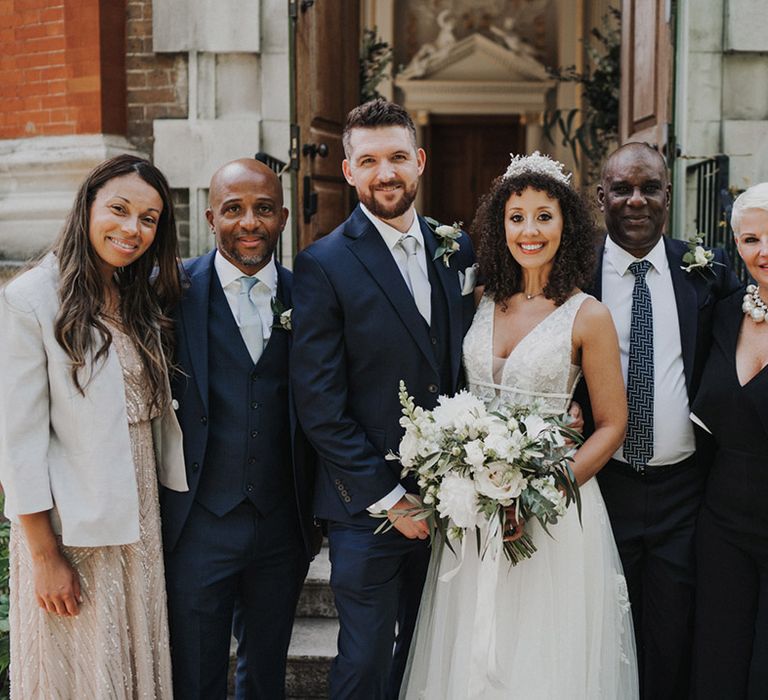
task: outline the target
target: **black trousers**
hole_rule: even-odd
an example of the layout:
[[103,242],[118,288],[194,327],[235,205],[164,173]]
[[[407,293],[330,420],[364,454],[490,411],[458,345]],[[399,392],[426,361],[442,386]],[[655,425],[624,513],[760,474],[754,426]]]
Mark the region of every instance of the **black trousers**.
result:
[[685,700],[689,697],[690,685],[695,583],[694,540],[696,521],[703,494],[704,474],[693,457],[675,465],[651,468],[642,476],[628,465],[611,459],[599,474],[598,480],[606,505],[625,573],[632,610],[638,656],[641,698],[645,700]]
[[694,697],[698,700],[765,700],[768,696],[768,541],[765,537],[733,532],[723,525],[708,507],[704,506],[700,514],[696,538],[697,560],[697,598],[694,655]]

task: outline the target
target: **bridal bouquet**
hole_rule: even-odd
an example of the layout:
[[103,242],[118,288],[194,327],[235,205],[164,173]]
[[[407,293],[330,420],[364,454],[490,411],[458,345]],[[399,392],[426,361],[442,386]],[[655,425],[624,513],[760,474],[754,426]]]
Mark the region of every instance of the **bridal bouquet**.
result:
[[[399,460],[403,466],[402,476],[414,475],[421,490],[421,503],[413,496],[409,499],[418,509],[416,519],[428,519],[432,540],[438,531],[452,550],[451,541],[462,541],[467,534],[475,534],[481,558],[492,544],[498,547],[506,532],[518,522],[536,517],[545,531],[558,521],[572,501],[580,508],[578,488],[568,462],[576,448],[566,440],[580,441],[580,436],[568,428],[562,419],[541,416],[531,407],[518,407],[501,404],[491,410],[477,397],[464,390],[453,397],[441,396],[433,411],[417,407],[401,381],[399,396],[404,411],[400,423],[405,429],[398,455],[390,454],[387,458]],[[513,565],[531,556],[536,549],[527,531],[519,540],[503,542],[504,551]]]

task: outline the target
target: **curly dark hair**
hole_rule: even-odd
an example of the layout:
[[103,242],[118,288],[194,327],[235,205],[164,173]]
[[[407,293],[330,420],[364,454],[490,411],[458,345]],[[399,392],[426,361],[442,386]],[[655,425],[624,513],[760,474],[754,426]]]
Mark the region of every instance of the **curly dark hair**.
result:
[[543,293],[557,305],[563,304],[576,288],[582,288],[591,283],[595,267],[595,246],[597,239],[597,230],[588,204],[583,196],[569,186],[540,173],[527,173],[511,178],[499,177],[494,180],[488,193],[482,198],[470,230],[478,244],[477,256],[486,293],[496,302],[503,304],[514,294],[522,291],[522,271],[507,247],[504,222],[505,205],[512,194],[519,195],[528,187],[545,193],[559,202],[563,217],[563,229],[560,246],[553,261],[553,267]]

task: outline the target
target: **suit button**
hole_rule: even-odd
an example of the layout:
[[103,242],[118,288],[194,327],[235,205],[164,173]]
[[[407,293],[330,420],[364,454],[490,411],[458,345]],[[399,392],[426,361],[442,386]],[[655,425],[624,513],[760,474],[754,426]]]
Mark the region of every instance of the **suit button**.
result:
[[258,380],[260,376],[258,373],[254,372],[251,376],[251,380],[254,381]]
[[178,410],[179,406],[179,404],[177,400],[175,399],[173,399],[171,403],[173,410]]
[[192,472],[197,472],[199,469],[199,463],[195,462],[191,465],[191,468]]
[[251,457],[248,459],[248,463],[252,465],[256,463],[256,459],[255,457]]
[[258,409],[259,407],[259,403],[254,401],[255,402],[251,402],[251,408],[254,409]]
[[252,430],[250,434],[252,438],[256,438],[258,435],[259,434],[257,430]]
[[202,416],[200,419],[201,424],[206,425],[207,423],[207,418],[206,416]]
[[337,486],[341,484],[340,478],[339,480],[338,478],[334,480],[334,482]]
[[433,336],[431,338],[431,342],[433,345],[437,345],[437,338]]
[[438,392],[438,386],[435,384],[429,384],[427,388],[429,392],[434,394]]
[[254,485],[250,483],[249,482],[246,486],[246,491],[250,493],[254,491]]
[[344,497],[344,501],[347,503],[351,502],[351,498],[347,495],[345,496]]

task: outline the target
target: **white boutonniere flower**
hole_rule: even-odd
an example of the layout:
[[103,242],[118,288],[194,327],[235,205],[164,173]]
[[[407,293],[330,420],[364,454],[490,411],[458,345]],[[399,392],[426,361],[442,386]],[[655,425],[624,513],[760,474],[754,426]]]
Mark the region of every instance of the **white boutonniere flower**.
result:
[[292,331],[292,308],[286,308],[279,299],[273,298],[271,302],[271,308],[274,318],[272,329],[279,329],[288,331]]
[[686,265],[681,266],[681,269],[688,273],[696,270],[703,274],[707,272],[714,274],[712,267],[716,264],[723,265],[714,261],[714,252],[703,247],[704,239],[701,234],[697,234],[689,238],[688,245],[688,251],[683,255],[682,260]]
[[438,246],[433,257],[433,261],[441,257],[445,266],[449,268],[450,262],[450,258],[460,247],[458,240],[461,236],[461,230],[462,222],[455,222],[451,225],[441,224],[437,221],[429,217],[425,217],[425,219],[434,233],[439,242]]

